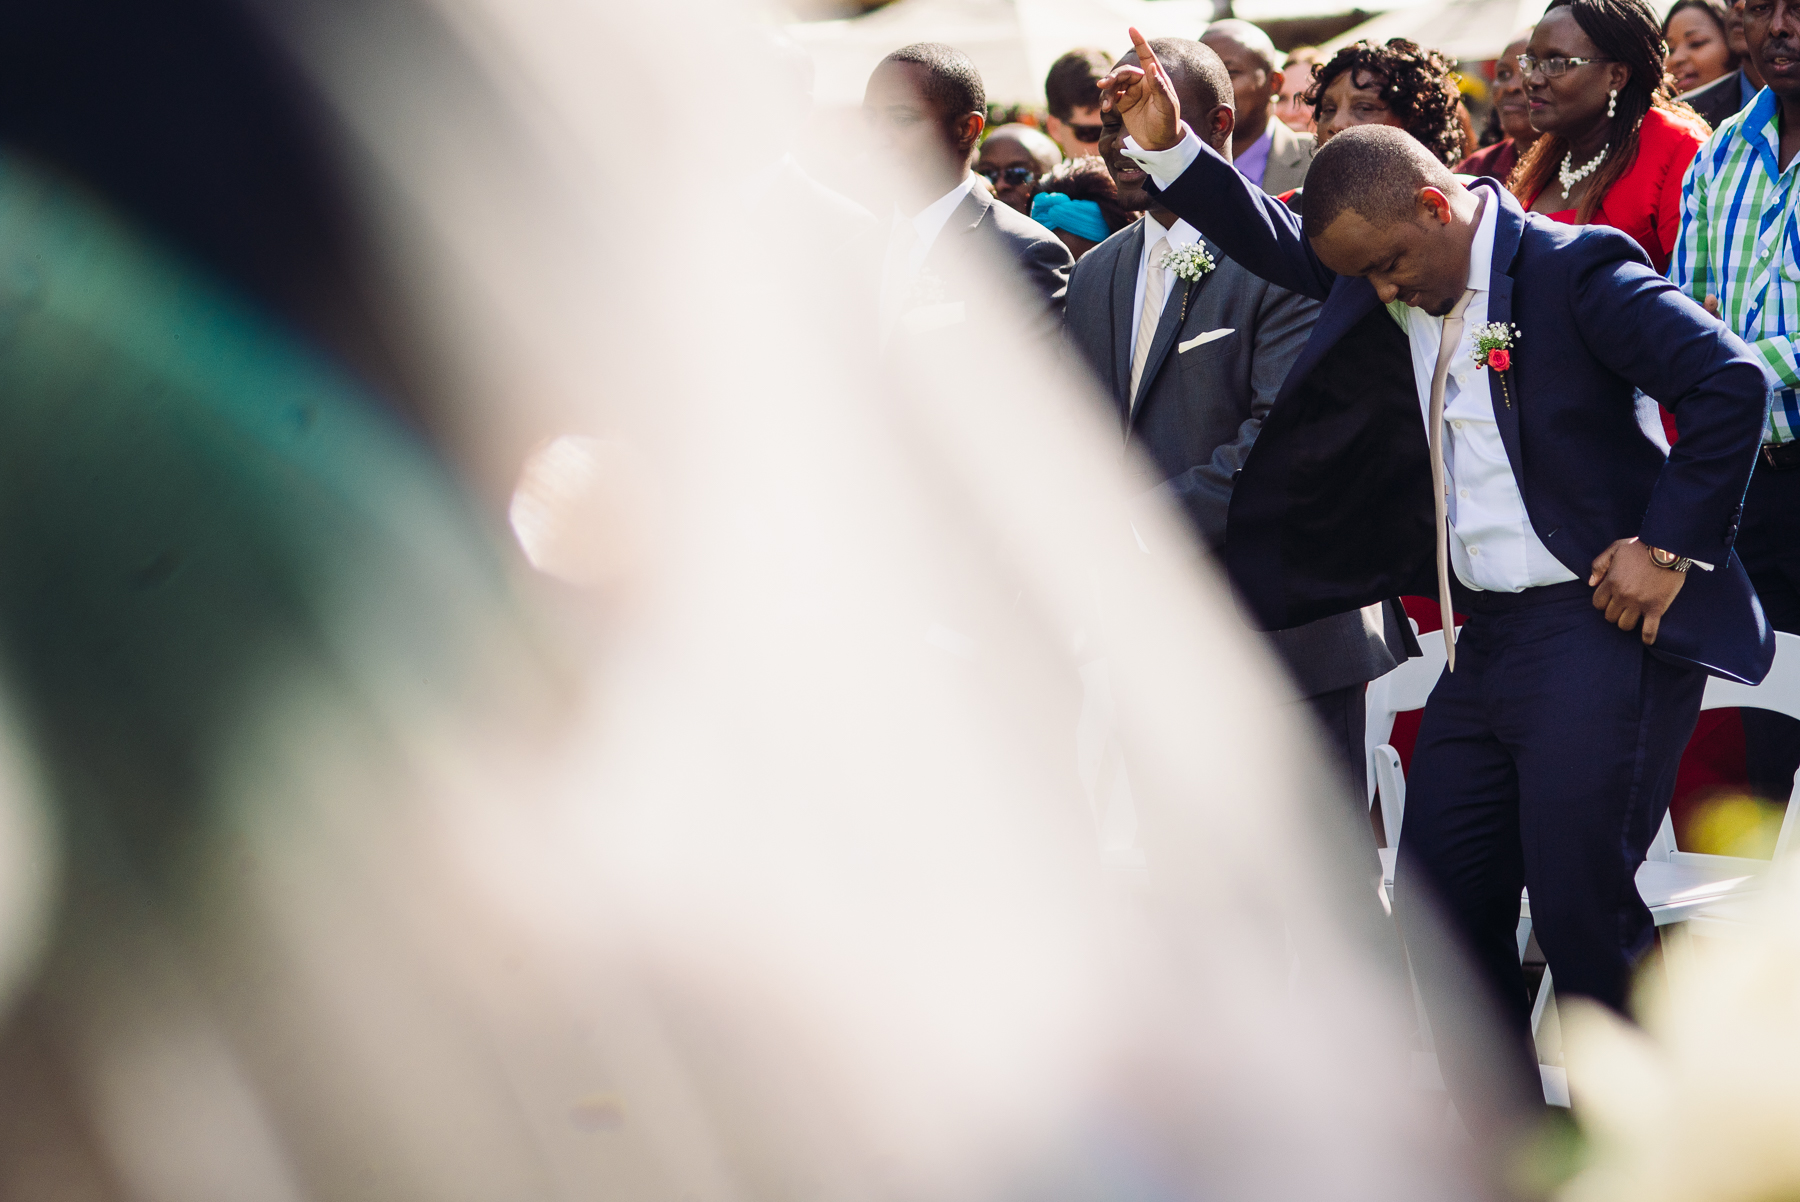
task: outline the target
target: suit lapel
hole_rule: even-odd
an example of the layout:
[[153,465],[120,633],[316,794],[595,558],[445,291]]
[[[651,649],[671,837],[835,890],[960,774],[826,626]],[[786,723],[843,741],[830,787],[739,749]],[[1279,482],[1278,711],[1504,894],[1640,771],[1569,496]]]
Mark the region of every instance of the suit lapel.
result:
[[972,233],[980,227],[991,204],[996,203],[980,185],[971,187],[969,192],[951,213],[927,255],[921,267],[921,275],[932,272],[941,256],[945,254],[960,255],[956,251],[945,252],[945,244],[959,236]]
[[[1191,293],[1204,286],[1205,279],[1191,284],[1176,278],[1167,296],[1144,368],[1130,413],[1130,422],[1135,422],[1162,366],[1179,336],[1191,299]],[[1203,241],[1216,262],[1223,254],[1215,245]]]
[[[1507,192],[1496,190],[1488,202],[1500,204],[1496,222],[1487,319],[1491,323],[1511,323],[1514,281],[1509,273],[1517,255],[1525,224],[1525,213]],[[1522,393],[1518,379],[1519,359],[1515,350],[1514,367],[1506,375],[1506,385],[1502,385],[1501,374],[1491,369],[1484,369],[1489,379],[1490,398],[1498,429],[1522,497],[1525,489],[1519,428]]]
[[1140,218],[1119,248],[1113,269],[1111,295],[1112,376],[1112,396],[1122,423],[1127,421],[1134,303],[1139,264],[1143,254],[1144,224]]

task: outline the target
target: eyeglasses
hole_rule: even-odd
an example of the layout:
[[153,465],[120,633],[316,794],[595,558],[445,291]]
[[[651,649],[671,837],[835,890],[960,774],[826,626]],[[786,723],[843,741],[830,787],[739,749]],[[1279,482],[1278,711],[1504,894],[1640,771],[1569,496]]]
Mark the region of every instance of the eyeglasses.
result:
[[1558,78],[1574,67],[1615,62],[1614,60],[1600,58],[1568,57],[1556,56],[1540,59],[1528,54],[1522,54],[1515,57],[1520,70],[1526,76],[1539,71],[1547,78]]
[[978,173],[995,185],[999,185],[1003,180],[1009,186],[1021,186],[1036,179],[1036,172],[1029,166],[1014,166],[1002,169],[997,167],[978,168]]
[[1103,131],[1103,124],[1069,124],[1068,127],[1076,140],[1085,144],[1097,143]]

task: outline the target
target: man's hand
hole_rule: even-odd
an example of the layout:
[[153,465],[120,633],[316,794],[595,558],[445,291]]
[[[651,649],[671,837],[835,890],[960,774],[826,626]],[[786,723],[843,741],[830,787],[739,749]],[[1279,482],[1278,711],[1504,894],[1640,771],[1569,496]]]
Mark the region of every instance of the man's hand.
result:
[[1098,81],[1101,110],[1118,112],[1127,131],[1143,149],[1157,151],[1173,148],[1182,140],[1180,106],[1172,82],[1138,29],[1133,27],[1128,32],[1142,68],[1122,65]]
[[1654,644],[1662,617],[1685,583],[1685,574],[1656,566],[1651,560],[1648,548],[1636,538],[1617,540],[1594,560],[1588,585],[1597,586],[1593,600],[1595,608],[1604,610],[1606,620],[1629,632],[1642,620],[1642,642],[1647,645]]
[[1714,295],[1707,295],[1703,301],[1703,306],[1707,312],[1716,319],[1719,319],[1721,315],[1720,303],[1718,297]]

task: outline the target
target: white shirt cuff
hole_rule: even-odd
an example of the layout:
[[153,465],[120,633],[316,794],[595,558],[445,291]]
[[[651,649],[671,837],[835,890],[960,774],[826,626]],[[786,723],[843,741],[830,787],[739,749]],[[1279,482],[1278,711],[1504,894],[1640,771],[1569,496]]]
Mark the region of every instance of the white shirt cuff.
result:
[[1123,153],[1141,166],[1151,177],[1159,189],[1167,189],[1201,154],[1201,144],[1197,136],[1184,121],[1182,127],[1184,135],[1181,141],[1169,149],[1158,151],[1143,150],[1133,137],[1127,136],[1122,149]]

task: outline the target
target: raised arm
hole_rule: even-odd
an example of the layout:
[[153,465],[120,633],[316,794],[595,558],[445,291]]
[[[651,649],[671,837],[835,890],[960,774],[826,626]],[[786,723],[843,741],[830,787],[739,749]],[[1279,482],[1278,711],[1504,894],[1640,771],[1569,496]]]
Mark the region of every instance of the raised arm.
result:
[[1124,63],[1099,81],[1102,110],[1117,111],[1129,135],[1124,151],[1151,174],[1153,195],[1252,273],[1293,292],[1323,300],[1337,277],[1320,263],[1303,233],[1301,221],[1284,203],[1263,193],[1181,121],[1180,103],[1171,80],[1138,29],[1129,32],[1142,69]]

